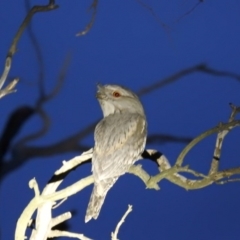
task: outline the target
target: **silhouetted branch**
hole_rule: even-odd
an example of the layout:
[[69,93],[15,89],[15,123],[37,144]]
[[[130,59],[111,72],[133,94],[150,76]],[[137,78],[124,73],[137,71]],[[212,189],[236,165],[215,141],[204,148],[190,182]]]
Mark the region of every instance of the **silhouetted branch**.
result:
[[178,22],[188,15],[192,13],[200,4],[204,2],[203,0],[198,0],[198,2],[189,10],[177,19],[175,22]]
[[76,134],[66,138],[56,143],[46,146],[28,146],[24,144],[29,141],[29,137],[28,136],[21,140],[13,146],[13,154],[12,158],[7,160],[3,161],[0,169],[0,181],[9,173],[18,168],[23,164],[25,164],[34,158],[43,157],[47,157],[59,154],[62,154],[70,152],[75,152],[79,153],[85,151],[91,147],[81,144],[81,140],[82,140],[92,132],[97,123],[97,122],[92,123],[92,124],[80,131]]
[[164,134],[152,134],[148,136],[147,140],[147,144],[156,143],[162,144],[170,142],[181,143],[188,143],[194,138],[188,137],[181,137],[180,135],[180,137],[172,135]]
[[[8,76],[11,66],[12,62],[12,58],[15,53],[17,50],[17,44],[24,30],[31,20],[34,14],[38,12],[48,11],[56,9],[59,6],[55,5],[55,0],[49,0],[49,4],[44,6],[34,6],[27,15],[26,17],[22,23],[13,39],[12,43],[8,52],[7,55],[5,62],[5,66],[1,77],[0,78],[0,88],[1,90]],[[16,91],[14,88],[18,81],[19,80],[15,79],[3,90],[0,93],[0,98],[8,94]]]
[[[39,69],[39,73],[35,75],[38,77],[38,81],[37,79],[40,95],[40,96],[44,95],[44,78],[45,74],[44,63],[42,52],[37,38],[33,30],[32,26],[32,22],[30,21],[28,25],[27,32],[29,35],[30,39],[32,43],[36,54],[36,58],[38,63]],[[31,8],[30,4],[30,0],[25,0],[25,6],[26,12],[29,12]]]
[[[38,100],[36,101],[36,105],[34,109],[34,113],[39,115],[42,120],[42,128],[34,133],[31,134],[26,136],[21,139],[15,144],[13,148],[15,153],[17,153],[21,160],[28,159],[32,157],[37,156],[36,154],[41,154],[38,156],[46,156],[54,154],[56,154],[56,147],[60,146],[58,145],[60,144],[54,144],[48,147],[25,147],[26,143],[39,138],[46,134],[48,132],[50,125],[50,120],[48,116],[48,115],[43,108],[43,104],[48,101],[50,100],[57,95],[62,87],[70,60],[69,56],[68,56],[65,61],[61,70],[56,84],[52,91],[48,94],[45,94],[43,91],[41,96],[41,92],[40,90],[40,95]],[[59,149],[63,150],[60,152],[63,153],[66,148],[69,147],[69,142],[65,148],[63,147]],[[76,145],[78,143],[75,143],[75,146],[72,146],[72,150]],[[77,145],[78,149],[79,151],[79,145],[78,147]],[[80,149],[83,150],[83,148]]]
[[[10,171],[18,167],[27,160],[39,156],[45,157],[50,155],[64,153],[67,151],[81,151],[86,150],[86,147],[83,147],[77,143],[81,140],[77,137],[82,135],[82,132],[73,136],[67,140],[60,141],[59,143],[55,144],[45,147],[36,147],[26,146],[26,143],[39,138],[46,134],[48,132],[50,125],[50,120],[47,114],[43,108],[43,104],[51,99],[57,95],[61,88],[66,75],[67,69],[70,61],[70,57],[68,56],[65,61],[59,75],[58,80],[54,88],[49,94],[45,94],[44,91],[40,91],[40,96],[36,103],[36,107],[33,109],[35,114],[38,114],[42,120],[42,127],[36,132],[26,136],[21,139],[13,146],[14,158],[4,164],[3,165],[1,170],[1,178]],[[86,130],[82,131],[86,133]],[[75,142],[71,145],[69,144]]]
[[42,121],[42,127],[38,130],[33,133],[28,135],[24,137],[19,140],[18,141],[13,147],[14,151],[19,153],[22,152],[16,149],[21,149],[26,143],[32,141],[41,137],[47,133],[50,126],[50,119],[45,111],[40,107],[38,108],[34,108],[34,113],[39,115]]
[[57,4],[56,6],[55,4],[55,0],[49,0],[49,2],[47,5],[41,6],[34,6],[27,15],[22,23],[19,28],[13,40],[10,48],[8,52],[8,57],[12,57],[15,53],[17,49],[17,44],[23,32],[31,20],[35,13],[42,12],[54,10],[58,8]]
[[26,106],[20,106],[22,107],[18,107],[14,112],[12,112],[8,119],[3,132],[0,139],[0,157],[1,161],[7,151],[9,150],[10,143],[19,132],[20,130],[23,126],[26,121],[31,117],[34,112],[34,110],[32,107]]
[[[7,123],[7,127],[4,131],[1,137],[0,148],[0,154],[2,163],[1,164],[1,173],[5,172],[6,169],[11,169],[13,163],[18,166],[22,161],[17,162],[16,160],[8,162],[3,162],[2,158],[5,154],[9,147],[13,139],[17,134],[23,125],[32,114],[36,112],[33,108],[24,106],[24,107],[19,108],[15,111],[13,113]],[[0,79],[0,89],[1,89],[8,76],[11,67],[12,61],[13,56],[17,50],[17,45],[20,38],[23,32],[27,26],[30,22],[34,14],[38,12],[49,11],[56,9],[59,6],[55,5],[55,0],[49,0],[48,4],[44,6],[35,6],[30,10],[20,26],[16,34],[13,39],[12,43],[8,52],[3,73]],[[18,81],[18,79],[14,79],[6,88],[0,91],[0,97],[15,91],[14,87]],[[38,111],[43,118],[45,119],[44,112]],[[34,136],[40,134],[40,131]],[[3,176],[1,174],[1,179]],[[20,117],[18,116],[20,113]],[[10,164],[10,168],[8,168],[9,166]],[[41,130],[44,131],[44,129]]]
[[55,85],[51,92],[47,94],[46,94],[44,90],[41,95],[40,93],[39,99],[36,102],[36,106],[39,107],[41,107],[45,102],[49,101],[55,97],[60,91],[63,85],[64,80],[65,80],[68,68],[70,64],[71,57],[70,54],[68,54],[65,59],[62,67],[60,68],[60,72]]
[[207,74],[208,74],[221,77],[227,77],[237,80],[239,83],[240,79],[240,75],[238,74],[233,73],[228,71],[224,71],[218,70],[211,68],[206,65],[207,66],[205,66],[201,69],[199,70],[201,71]]
[[77,33],[76,36],[83,36],[87,34],[89,32],[93,25],[94,24],[97,12],[97,10],[98,0],[93,0],[93,1],[89,9],[89,10],[93,10],[92,15],[90,21],[86,26],[85,29]]
[[217,70],[210,68],[205,64],[200,64],[193,66],[194,67],[187,68],[176,73],[170,76],[151,85],[144,88],[143,88],[137,92],[139,96],[142,96],[148,94],[153,91],[166,86],[173,83],[183,77],[193,73],[200,72],[216,76],[223,77],[229,77],[234,79],[238,81],[240,81],[240,75],[230,72]]
[[169,26],[162,21],[159,16],[155,13],[154,9],[147,4],[145,3],[141,0],[136,0],[139,4],[140,5],[144,8],[148,10],[153,17],[154,17],[157,22],[162,28],[168,32],[170,30]]

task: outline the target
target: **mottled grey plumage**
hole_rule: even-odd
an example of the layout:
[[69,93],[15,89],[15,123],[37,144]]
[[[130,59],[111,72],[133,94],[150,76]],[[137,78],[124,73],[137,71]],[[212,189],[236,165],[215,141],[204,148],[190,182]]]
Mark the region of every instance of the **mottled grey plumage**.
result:
[[147,127],[146,119],[142,105],[136,95],[126,88],[116,85],[98,85],[97,97],[101,106],[103,112],[104,118],[100,121],[96,127],[94,136],[95,140],[95,144],[93,152],[92,163],[92,169],[94,180],[94,187],[87,210],[85,218],[85,222],[87,222],[92,218],[96,219],[98,216],[106,195],[108,191],[113,185],[119,177],[128,171],[131,165],[133,165],[135,161],[139,159],[141,154],[144,150],[146,141]]

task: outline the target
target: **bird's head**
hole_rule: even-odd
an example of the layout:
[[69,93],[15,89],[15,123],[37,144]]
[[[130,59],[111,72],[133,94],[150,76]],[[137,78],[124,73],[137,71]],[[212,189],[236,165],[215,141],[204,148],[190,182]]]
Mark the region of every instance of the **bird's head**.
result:
[[136,94],[135,94],[130,90],[124,87],[117,85],[102,85],[98,84],[98,90],[96,96],[101,106],[103,113],[104,117],[114,113],[121,113],[126,112],[137,113],[143,116],[145,116],[142,104]]

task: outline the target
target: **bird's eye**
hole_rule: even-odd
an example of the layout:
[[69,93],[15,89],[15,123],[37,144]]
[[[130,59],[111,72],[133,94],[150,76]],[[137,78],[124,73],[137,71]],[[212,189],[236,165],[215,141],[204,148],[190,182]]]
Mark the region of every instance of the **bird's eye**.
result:
[[117,98],[121,96],[121,94],[119,93],[120,92],[114,91],[112,95]]

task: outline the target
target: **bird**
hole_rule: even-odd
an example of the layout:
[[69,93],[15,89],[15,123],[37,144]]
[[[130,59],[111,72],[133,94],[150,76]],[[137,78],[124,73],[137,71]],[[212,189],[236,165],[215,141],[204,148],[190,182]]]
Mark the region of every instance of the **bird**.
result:
[[134,163],[141,158],[141,155],[145,148],[147,132],[147,122],[143,107],[137,95],[127,88],[119,85],[115,85],[111,84],[105,85],[98,84],[97,87],[98,88],[96,96],[100,104],[103,114],[103,119],[96,125],[94,133],[94,145],[92,159],[92,170],[94,181],[93,189],[87,209],[85,217],[85,222],[87,222],[93,218],[97,219],[106,196],[109,190],[121,175],[125,174]]

